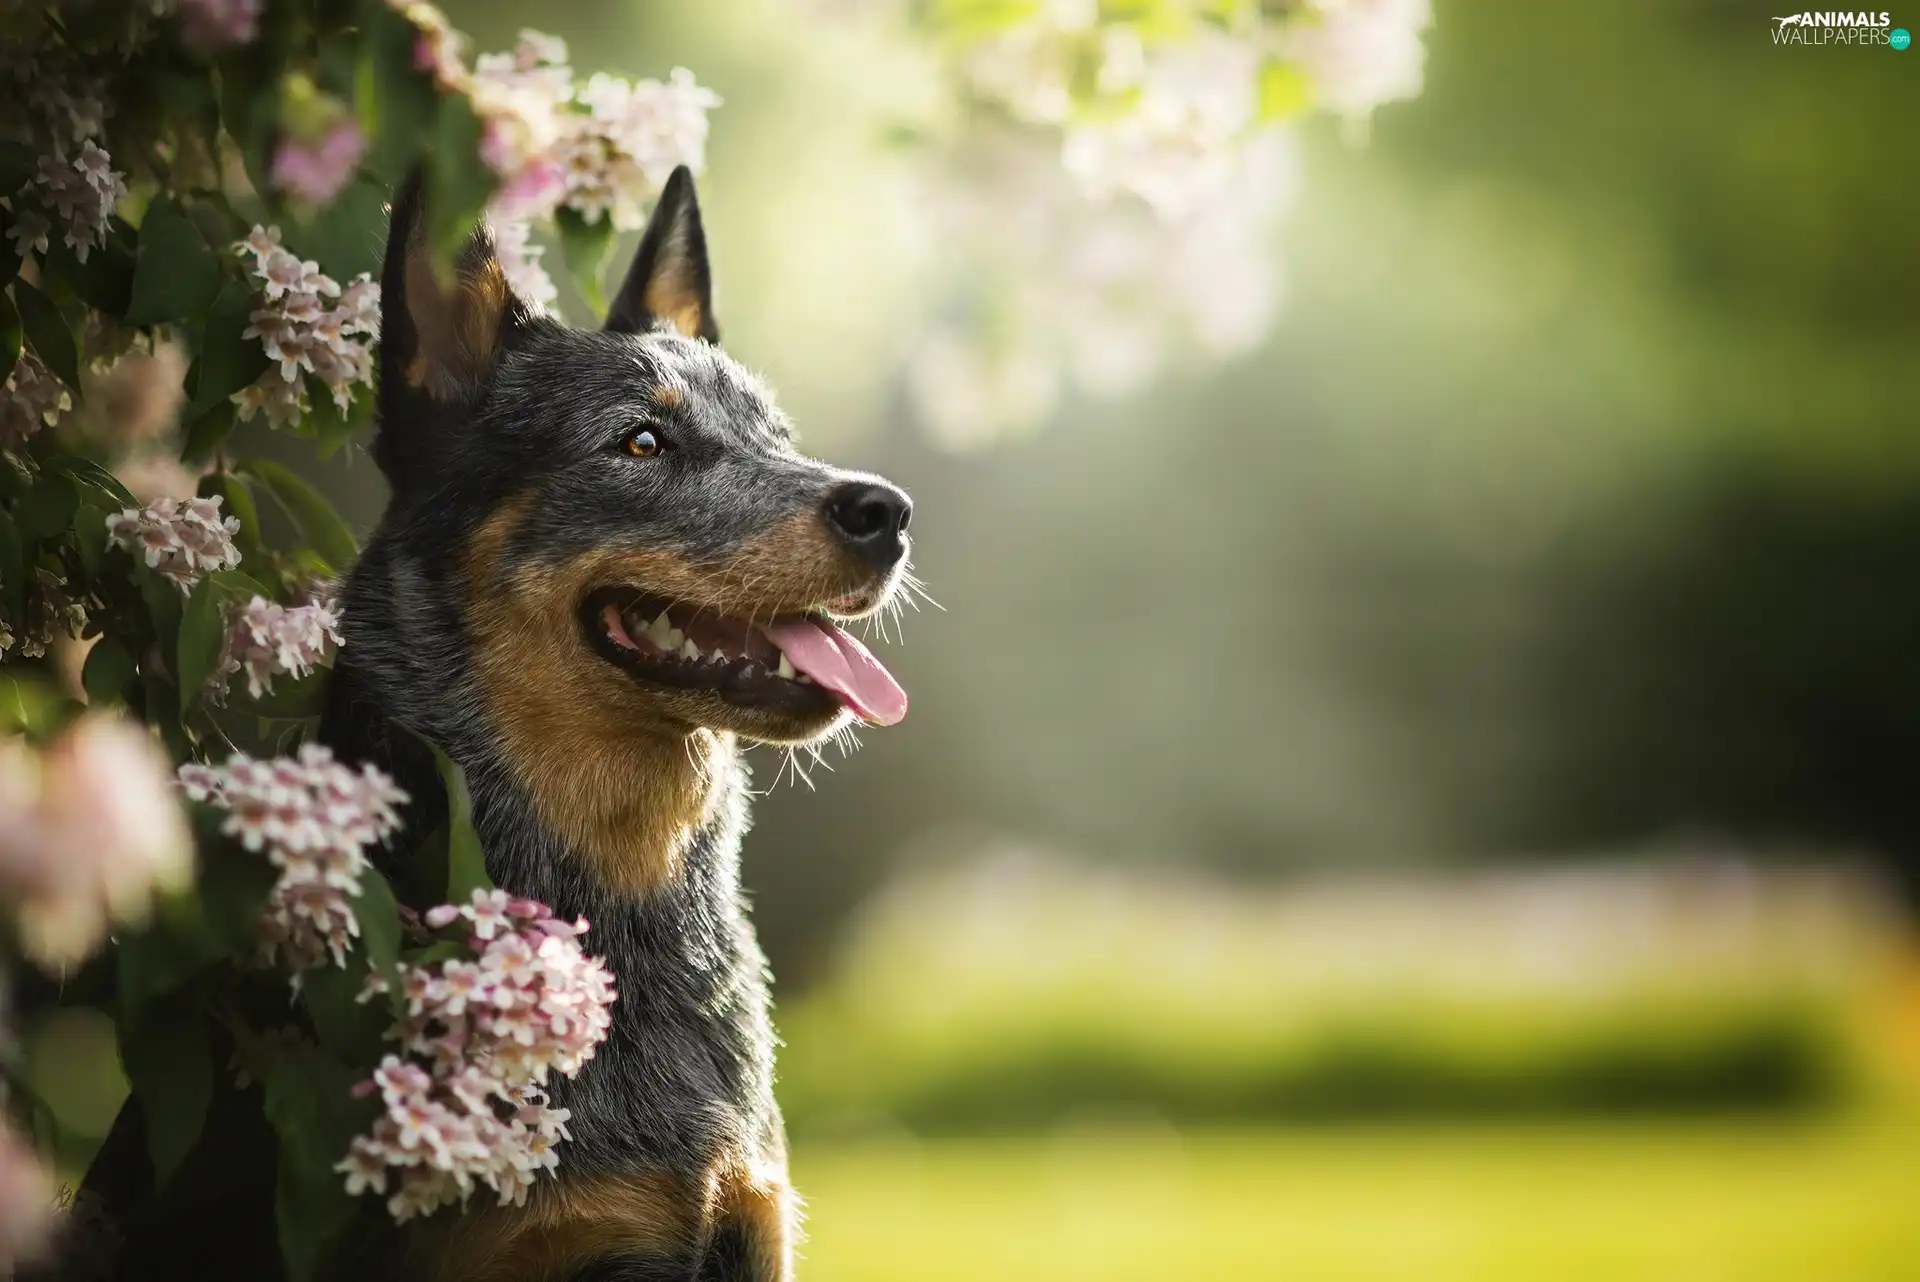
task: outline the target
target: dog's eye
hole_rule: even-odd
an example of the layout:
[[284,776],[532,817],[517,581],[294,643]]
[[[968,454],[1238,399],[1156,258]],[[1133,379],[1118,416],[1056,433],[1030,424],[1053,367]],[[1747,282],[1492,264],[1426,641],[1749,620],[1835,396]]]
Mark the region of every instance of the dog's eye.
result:
[[656,432],[650,429],[640,429],[630,434],[624,441],[624,449],[630,455],[637,458],[651,458],[663,453],[665,444]]

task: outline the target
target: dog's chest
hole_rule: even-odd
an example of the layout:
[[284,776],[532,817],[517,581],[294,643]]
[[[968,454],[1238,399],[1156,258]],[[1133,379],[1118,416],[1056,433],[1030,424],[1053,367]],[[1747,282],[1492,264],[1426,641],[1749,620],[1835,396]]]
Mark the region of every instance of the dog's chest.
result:
[[744,823],[744,796],[731,796],[687,843],[676,873],[639,899],[612,896],[597,884],[586,864],[565,857],[509,796],[476,798],[476,814],[492,877],[506,890],[546,902],[561,917],[585,916],[591,927],[581,943],[613,970],[618,994],[608,1039],[573,1079],[550,1082],[554,1104],[571,1110],[570,1141],[561,1154],[564,1168],[582,1173],[632,1169],[636,1162],[691,1172],[706,1170],[720,1155],[763,1151],[777,1142],[778,1115],[772,1099],[773,1041],[763,959],[740,905],[737,852]]

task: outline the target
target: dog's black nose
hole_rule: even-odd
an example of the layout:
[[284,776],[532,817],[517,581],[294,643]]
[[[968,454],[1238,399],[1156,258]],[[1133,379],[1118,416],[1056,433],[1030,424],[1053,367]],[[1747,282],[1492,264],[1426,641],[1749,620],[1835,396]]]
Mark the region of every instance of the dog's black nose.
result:
[[888,484],[868,481],[855,481],[838,486],[827,494],[825,512],[828,523],[850,548],[880,570],[890,569],[900,558],[904,550],[903,536],[911,521],[912,501],[906,493]]

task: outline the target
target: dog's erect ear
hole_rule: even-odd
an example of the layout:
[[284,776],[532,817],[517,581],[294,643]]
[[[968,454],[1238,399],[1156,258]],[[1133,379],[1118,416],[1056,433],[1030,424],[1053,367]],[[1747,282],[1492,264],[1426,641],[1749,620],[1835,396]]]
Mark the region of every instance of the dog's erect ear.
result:
[[494,251],[490,230],[480,225],[455,259],[451,273],[436,269],[429,242],[422,173],[416,169],[403,183],[394,198],[383,270],[378,431],[372,452],[396,490],[405,483],[422,482],[432,473],[432,459],[445,442],[435,436],[446,428],[447,412],[471,403],[485,389],[500,358],[539,314],[513,294]]
[[495,254],[489,229],[480,226],[455,260],[451,278],[436,272],[429,246],[420,172],[416,170],[404,183],[394,199],[382,281],[381,389],[425,397],[444,406],[468,397],[487,383],[500,356],[532,313],[513,294]]
[[711,279],[703,227],[691,172],[683,165],[672,173],[654,210],[628,273],[610,308],[604,328],[617,332],[643,332],[664,322],[685,336],[718,342],[718,330],[711,307]]

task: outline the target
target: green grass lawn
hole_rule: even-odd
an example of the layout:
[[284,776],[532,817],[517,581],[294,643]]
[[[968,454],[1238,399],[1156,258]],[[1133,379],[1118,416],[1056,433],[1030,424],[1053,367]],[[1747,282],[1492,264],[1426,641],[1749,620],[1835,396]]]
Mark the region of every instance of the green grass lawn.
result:
[[1920,1278],[1920,1117],[1905,1114],[1838,1121],[1641,1122],[1574,1126],[1344,1129],[919,1142],[801,1147],[794,1174],[811,1207],[802,1277],[812,1282],[1192,1282],[1205,1279],[1306,1282],[1885,1282]]

